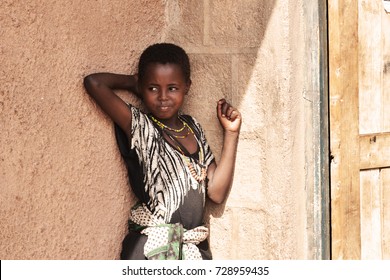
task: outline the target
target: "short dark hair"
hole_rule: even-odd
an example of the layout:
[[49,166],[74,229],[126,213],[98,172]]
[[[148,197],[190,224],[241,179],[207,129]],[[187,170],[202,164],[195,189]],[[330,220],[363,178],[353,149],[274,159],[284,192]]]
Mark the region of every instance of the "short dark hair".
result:
[[175,64],[181,67],[186,82],[190,82],[190,74],[191,74],[189,58],[187,54],[184,49],[174,44],[170,43],[158,43],[148,46],[143,52],[140,57],[138,65],[138,77],[139,81],[143,81],[145,74],[146,69],[149,64],[157,63],[164,64],[168,64],[170,63]]

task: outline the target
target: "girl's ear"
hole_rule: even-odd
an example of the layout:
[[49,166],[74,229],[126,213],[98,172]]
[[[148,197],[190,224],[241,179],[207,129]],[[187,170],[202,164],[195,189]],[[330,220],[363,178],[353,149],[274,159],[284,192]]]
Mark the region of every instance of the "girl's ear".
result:
[[185,94],[188,94],[189,91],[192,83],[191,78],[186,84]]
[[137,95],[143,102],[143,98],[142,85],[140,81],[139,79],[138,81],[138,75],[137,78]]

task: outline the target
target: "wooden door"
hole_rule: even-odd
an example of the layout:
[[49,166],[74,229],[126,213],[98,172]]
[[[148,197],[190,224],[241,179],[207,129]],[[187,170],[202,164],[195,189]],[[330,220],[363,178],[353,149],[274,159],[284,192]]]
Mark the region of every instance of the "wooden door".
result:
[[328,0],[329,56],[330,125],[331,173],[331,259],[390,259],[390,14],[385,12],[383,0]]

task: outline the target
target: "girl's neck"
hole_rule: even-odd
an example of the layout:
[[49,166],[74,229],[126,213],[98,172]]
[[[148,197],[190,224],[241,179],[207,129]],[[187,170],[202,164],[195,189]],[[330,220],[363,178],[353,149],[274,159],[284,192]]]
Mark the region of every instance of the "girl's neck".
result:
[[151,115],[152,116],[152,120],[158,124],[159,126],[163,128],[164,127],[168,129],[177,130],[178,130],[182,129],[184,125],[183,121],[180,119],[178,115],[169,119],[159,119]]

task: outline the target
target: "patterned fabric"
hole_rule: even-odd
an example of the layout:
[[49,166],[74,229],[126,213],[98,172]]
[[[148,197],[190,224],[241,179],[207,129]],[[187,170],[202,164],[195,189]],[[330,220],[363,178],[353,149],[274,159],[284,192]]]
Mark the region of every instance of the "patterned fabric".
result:
[[148,116],[135,107],[130,106],[132,114],[132,135],[130,144],[130,148],[136,151],[139,163],[143,172],[143,186],[149,200],[145,202],[153,215],[155,217],[167,224],[170,222],[173,213],[182,205],[184,198],[191,189],[198,191],[203,198],[203,205],[204,207],[206,192],[206,181],[198,182],[191,174],[186,160],[191,162],[196,172],[201,174],[201,164],[207,168],[214,158],[210,148],[206,140],[204,132],[196,120],[188,116],[192,121],[199,148],[203,151],[204,162],[198,163],[193,157],[183,158],[181,153],[170,145],[163,137]]
[[155,217],[147,208],[144,204],[137,204],[131,211],[130,222],[131,222],[130,226],[135,230],[140,230],[141,233],[147,235],[148,239],[144,248],[144,255],[150,260],[178,260],[182,259],[189,260],[201,260],[202,258],[199,250],[196,245],[206,239],[208,235],[208,229],[202,225],[191,230],[186,230],[179,224],[164,224],[162,220]]

